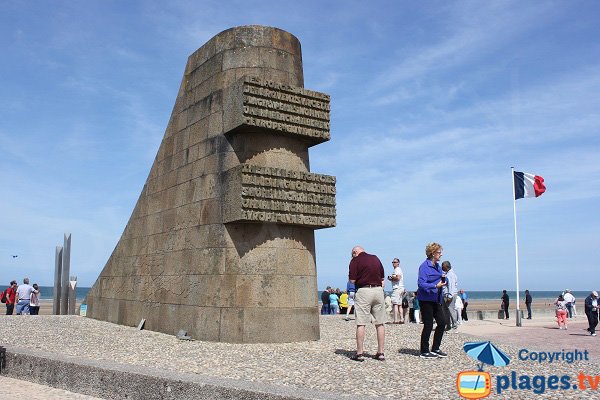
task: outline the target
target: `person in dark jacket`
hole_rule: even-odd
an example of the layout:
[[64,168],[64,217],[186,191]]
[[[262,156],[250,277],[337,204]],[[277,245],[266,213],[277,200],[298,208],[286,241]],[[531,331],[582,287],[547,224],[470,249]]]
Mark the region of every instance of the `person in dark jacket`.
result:
[[585,312],[588,319],[589,327],[587,330],[590,332],[591,336],[596,336],[595,329],[598,324],[598,311],[599,307],[598,302],[598,294],[596,291],[592,291],[590,295],[585,299]]
[[507,321],[509,318],[509,295],[508,295],[506,290],[503,290],[503,293],[501,297],[505,318]]
[[531,314],[532,316],[531,307],[532,301],[532,297],[530,294],[529,290],[526,290],[525,293],[525,302],[528,314],[527,320],[528,319],[532,319]]
[[322,292],[321,297],[322,304],[321,313],[323,315],[328,315],[330,312],[330,296],[329,298],[331,287],[327,286],[326,290]]

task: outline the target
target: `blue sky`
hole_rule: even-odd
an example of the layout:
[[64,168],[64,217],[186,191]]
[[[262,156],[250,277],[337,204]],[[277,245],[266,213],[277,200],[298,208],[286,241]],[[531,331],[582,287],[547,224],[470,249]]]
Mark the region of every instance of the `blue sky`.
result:
[[306,88],[331,94],[331,141],[311,148],[311,171],[337,176],[337,228],[316,231],[318,285],[345,286],[351,246],[359,244],[380,257],[389,274],[393,257],[400,257],[408,288],[416,288],[416,273],[428,241],[441,242],[459,277],[459,285],[468,290],[515,289],[514,225],[510,167],[544,176],[548,189],[542,197],[517,201],[521,289],[599,289],[594,256],[600,237],[600,24],[599,2],[511,2],[385,1],[374,3],[358,1],[218,1],[0,1],[0,182],[1,186],[0,285],[26,276],[43,285],[52,285],[55,245],[62,245],[63,232],[72,232],[72,274],[79,275],[79,286],[91,286],[116,245],[138,198],[167,125],[188,56],[217,33],[234,26],[256,24],[280,27],[298,37],[302,44]]

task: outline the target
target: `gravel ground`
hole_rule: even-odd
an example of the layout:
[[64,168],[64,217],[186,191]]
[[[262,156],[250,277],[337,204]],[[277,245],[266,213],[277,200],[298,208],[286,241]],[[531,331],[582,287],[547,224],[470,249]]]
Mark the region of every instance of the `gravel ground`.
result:
[[[0,316],[0,345],[20,347],[90,359],[106,360],[155,368],[160,363],[161,367],[178,371],[239,380],[257,381],[268,384],[302,387],[343,394],[355,394],[420,399],[457,399],[456,376],[460,371],[477,369],[477,363],[463,352],[464,342],[483,340],[460,333],[445,334],[441,349],[450,354],[447,359],[423,360],[418,357],[419,340],[422,324],[386,325],[386,361],[382,362],[368,358],[362,364],[349,359],[355,348],[355,321],[346,322],[340,316],[321,316],[321,341],[284,344],[233,344],[177,340],[174,336],[122,326],[77,316]],[[500,347],[511,359],[511,365],[504,367],[485,366],[485,370],[492,375],[492,398],[538,398],[559,399],[580,398],[584,399],[597,398],[595,390],[547,390],[542,394],[521,390],[508,389],[499,396],[494,394],[498,375],[529,375],[532,379],[536,375],[571,375],[571,384],[578,382],[577,376],[581,370],[588,375],[600,373],[596,363],[580,361],[571,364],[560,362],[539,364],[534,362],[518,360],[517,354],[520,347],[501,343]],[[366,354],[376,353],[375,328],[367,325]]]

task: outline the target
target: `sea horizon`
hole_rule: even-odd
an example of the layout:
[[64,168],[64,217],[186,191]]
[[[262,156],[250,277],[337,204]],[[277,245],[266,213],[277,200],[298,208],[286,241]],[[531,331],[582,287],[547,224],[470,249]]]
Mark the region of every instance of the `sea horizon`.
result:
[[[502,289],[498,290],[466,291],[469,300],[490,301],[500,300],[502,293]],[[554,299],[564,291],[562,290],[530,290],[530,294],[534,300],[539,299]],[[40,300],[44,301],[49,301],[53,299],[54,286],[40,286],[41,294]],[[91,287],[78,287],[76,289],[76,301],[80,302],[84,300]],[[583,301],[594,289],[591,289],[587,291],[575,290],[570,290],[576,299]],[[512,302],[516,300],[516,291],[512,290],[506,290]],[[520,299],[524,300],[525,296],[525,292],[523,289],[520,293]],[[325,289],[318,289],[318,298],[320,301],[320,295]],[[392,291],[386,291],[387,295]]]
[[[491,301],[496,300],[500,301],[503,289],[498,290],[470,291],[465,290],[469,300]],[[555,299],[564,292],[564,290],[528,290],[534,301],[537,299]],[[581,300],[581,303],[592,291],[597,289],[590,289],[589,291],[573,290],[569,289],[575,298]],[[507,290],[507,293],[511,301],[516,301],[516,291],[512,290]],[[524,301],[525,297],[525,290],[519,290],[519,298]],[[319,301],[320,299],[320,294],[326,289],[319,289]],[[391,294],[391,290],[385,290],[385,294]],[[409,290],[411,291],[417,291],[416,290]]]

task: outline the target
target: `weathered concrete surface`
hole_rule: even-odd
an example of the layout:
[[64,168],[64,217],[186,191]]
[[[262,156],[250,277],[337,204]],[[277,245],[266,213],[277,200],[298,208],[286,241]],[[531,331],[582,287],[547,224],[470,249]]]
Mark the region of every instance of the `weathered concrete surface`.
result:
[[87,317],[133,326],[146,319],[145,329],[172,334],[184,328],[194,339],[240,343],[309,341],[319,339],[314,229],[335,226],[335,177],[310,173],[308,147],[329,140],[329,95],[304,89],[300,43],[294,36],[279,29],[259,26],[248,26],[229,29],[217,35],[189,57],[177,99],[161,145],[139,199],[119,242],[87,297]]
[[[19,348],[8,348],[6,354],[6,364],[1,375],[100,398],[113,399],[138,399],[142,400],[165,399],[197,399],[215,400],[226,399],[273,400],[340,399],[339,395],[307,389],[289,388],[246,381],[238,381],[177,372],[169,370],[114,363],[100,360],[90,360]],[[30,397],[41,398],[39,393],[30,393]]]
[[[368,357],[362,364],[349,359],[355,352],[356,323],[345,321],[340,315],[320,316],[322,340],[298,343],[256,344],[222,343],[178,340],[173,336],[76,316],[0,316],[0,337],[10,352],[24,354],[17,349],[27,348],[27,354],[50,359],[63,359],[74,363],[76,371],[88,364],[106,366],[108,370],[120,369],[122,365],[135,367],[131,372],[160,378],[165,370],[198,378],[202,382],[250,390],[273,394],[320,399],[366,398],[370,396],[380,399],[457,399],[456,380],[458,372],[476,370],[478,362],[463,351],[465,342],[490,340],[511,358],[510,365],[502,367],[484,366],[496,382],[499,375],[510,376],[513,371],[519,376],[569,376],[571,385],[578,385],[578,376],[581,372],[595,379],[600,361],[599,339],[584,331],[587,324],[582,317],[569,321],[568,331],[557,329],[555,318],[543,317],[523,321],[523,327],[516,328],[513,321],[471,320],[443,337],[442,348],[450,357],[432,361],[419,358],[419,346],[422,324],[386,325],[385,363],[371,358],[377,350],[375,328],[366,328],[365,350]],[[500,394],[494,393],[488,398],[517,399],[541,398],[558,399],[596,399],[596,392],[589,387],[585,390],[576,390],[572,387],[561,390],[548,390],[539,396],[530,390],[509,389]],[[116,392],[137,380],[143,387],[146,381],[133,376],[125,381],[95,378],[92,373],[85,373],[84,379],[71,379],[64,388],[75,392],[88,385]],[[31,357],[14,374],[21,379],[39,378],[41,383],[57,387],[65,381],[58,381],[45,366],[39,366]],[[547,362],[519,358],[522,348],[532,352],[571,352],[575,349],[589,354],[589,359],[580,357],[571,363],[564,359]],[[149,396],[162,394],[165,386],[156,385]],[[390,384],[390,377],[399,377],[394,385]],[[44,332],[44,335],[31,335],[30,332]],[[34,370],[49,371],[38,375]],[[11,371],[13,365],[9,364],[6,372]],[[348,379],[333,379],[340,376]]]

